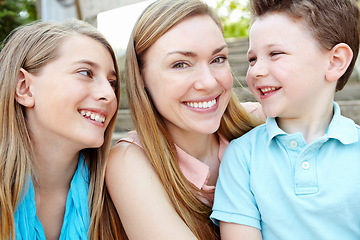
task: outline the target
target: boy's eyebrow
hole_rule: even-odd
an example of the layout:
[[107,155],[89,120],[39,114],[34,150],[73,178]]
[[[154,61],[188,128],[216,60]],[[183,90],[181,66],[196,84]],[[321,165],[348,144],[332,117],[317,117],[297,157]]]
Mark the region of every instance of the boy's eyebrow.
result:
[[[269,49],[273,47],[285,46],[283,45],[285,44],[273,43],[270,43],[266,44],[262,47],[265,47]],[[247,52],[247,54],[249,54],[253,52],[253,51],[250,47]]]
[[[189,51],[182,51],[178,50],[178,51],[169,52],[167,55],[175,54],[179,54],[190,57],[195,57],[196,55],[196,53]],[[229,47],[225,44],[220,47],[215,49],[212,53],[212,55],[214,55],[222,51],[223,49]]]

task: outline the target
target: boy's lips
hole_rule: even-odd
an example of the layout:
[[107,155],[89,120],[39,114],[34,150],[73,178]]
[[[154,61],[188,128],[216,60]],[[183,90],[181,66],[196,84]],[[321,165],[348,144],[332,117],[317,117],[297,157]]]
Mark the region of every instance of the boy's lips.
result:
[[259,88],[260,92],[262,96],[265,96],[274,92],[280,89],[282,87],[261,87],[263,88]]

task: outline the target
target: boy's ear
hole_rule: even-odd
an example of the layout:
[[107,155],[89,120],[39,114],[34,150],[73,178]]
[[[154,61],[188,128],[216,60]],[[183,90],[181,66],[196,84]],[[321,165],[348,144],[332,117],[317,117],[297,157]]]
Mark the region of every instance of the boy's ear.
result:
[[336,81],[345,73],[347,69],[350,64],[353,57],[353,53],[351,49],[347,44],[343,43],[340,43],[336,45],[330,50],[330,60],[328,68],[326,72],[326,79],[331,82]]
[[33,107],[35,102],[34,99],[33,94],[31,90],[31,86],[34,76],[25,70],[26,69],[21,68],[19,71],[18,76],[16,90],[15,98],[18,103],[26,107]]

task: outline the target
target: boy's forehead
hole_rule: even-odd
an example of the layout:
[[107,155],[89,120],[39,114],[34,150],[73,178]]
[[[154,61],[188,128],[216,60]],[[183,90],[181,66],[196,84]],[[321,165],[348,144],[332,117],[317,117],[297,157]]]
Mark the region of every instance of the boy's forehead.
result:
[[282,45],[283,46],[301,45],[305,42],[310,41],[317,41],[312,34],[309,28],[305,25],[303,21],[292,18],[286,14],[282,13],[269,13],[255,19],[250,29],[249,35],[250,41],[250,47],[254,47],[256,45],[260,45],[269,47]]

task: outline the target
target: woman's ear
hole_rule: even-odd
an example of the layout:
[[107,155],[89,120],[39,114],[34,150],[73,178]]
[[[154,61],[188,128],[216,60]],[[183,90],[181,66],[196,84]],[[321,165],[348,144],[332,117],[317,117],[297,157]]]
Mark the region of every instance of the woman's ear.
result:
[[31,85],[33,81],[35,76],[34,76],[25,70],[26,69],[21,68],[19,71],[18,75],[15,98],[18,103],[26,107],[33,107],[35,103],[32,91],[31,90]]
[[330,59],[329,66],[326,72],[326,79],[331,82],[336,81],[345,73],[352,60],[353,56],[353,52],[349,46],[344,43],[340,43],[336,45],[330,50]]

